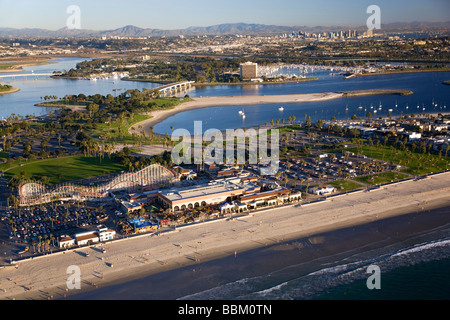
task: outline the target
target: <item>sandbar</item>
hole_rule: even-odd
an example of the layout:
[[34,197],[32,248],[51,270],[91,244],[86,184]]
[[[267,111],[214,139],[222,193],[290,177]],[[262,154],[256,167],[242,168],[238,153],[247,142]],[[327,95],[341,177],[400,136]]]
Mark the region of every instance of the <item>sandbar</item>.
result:
[[[142,130],[149,132],[151,127],[180,112],[203,108],[218,106],[229,106],[252,105],[264,104],[285,103],[297,103],[323,101],[341,98],[351,95],[353,91],[343,91],[341,92],[328,92],[320,93],[298,94],[276,95],[258,95],[236,96],[222,96],[200,97],[191,97],[191,101],[185,102],[171,109],[154,111],[147,113],[151,118],[140,122],[134,125],[135,129],[142,125]],[[357,92],[358,96],[368,95],[391,94],[403,94],[405,90],[385,89],[373,89],[371,90],[361,90]],[[129,132],[132,133],[130,127]]]

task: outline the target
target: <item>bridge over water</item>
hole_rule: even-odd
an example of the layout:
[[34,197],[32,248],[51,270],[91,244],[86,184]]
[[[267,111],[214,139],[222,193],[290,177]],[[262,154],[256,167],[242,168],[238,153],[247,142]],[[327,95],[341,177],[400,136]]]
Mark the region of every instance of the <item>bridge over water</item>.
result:
[[0,75],[0,78],[9,78],[13,79],[21,77],[26,77],[24,78],[30,77],[34,77],[34,79],[36,79],[40,76],[50,76],[54,74],[52,73],[35,73],[19,74],[15,73],[17,74],[8,74]]
[[168,96],[172,94],[176,94],[178,92],[182,92],[192,87],[192,84],[196,82],[194,81],[182,81],[184,82],[180,82],[164,85],[155,89],[159,90],[160,93],[164,96]]

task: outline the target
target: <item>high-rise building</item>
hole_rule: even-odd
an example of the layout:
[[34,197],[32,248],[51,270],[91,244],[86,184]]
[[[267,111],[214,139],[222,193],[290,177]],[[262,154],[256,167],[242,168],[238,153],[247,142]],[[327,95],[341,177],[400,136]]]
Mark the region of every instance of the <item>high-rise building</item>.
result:
[[245,62],[247,63],[240,64],[240,76],[241,80],[247,80],[258,77],[258,68],[257,63],[249,62]]

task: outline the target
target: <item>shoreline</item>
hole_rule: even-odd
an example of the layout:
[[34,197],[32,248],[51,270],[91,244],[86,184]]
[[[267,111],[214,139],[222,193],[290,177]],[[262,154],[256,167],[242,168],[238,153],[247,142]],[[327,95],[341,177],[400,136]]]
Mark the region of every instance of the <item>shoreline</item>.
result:
[[[422,243],[441,235],[443,230],[449,230],[450,218],[446,213],[450,207],[429,209],[425,212],[413,212],[360,225],[329,231],[312,236],[308,236],[249,250],[241,253],[184,267],[113,284],[67,297],[70,300],[182,300],[211,300],[236,299],[235,292],[245,296],[246,279],[250,284],[254,279],[265,278],[276,279],[275,288],[281,283],[285,284],[294,279],[331,267],[338,267],[350,257],[386,247],[393,248],[401,246],[405,243]],[[267,299],[263,294],[257,299]],[[235,288],[227,292],[226,287]],[[240,283],[244,280],[242,290]]]
[[3,95],[10,94],[20,91],[20,89],[16,88],[12,87],[14,88],[12,88],[9,90],[4,92],[0,92],[0,96]]
[[0,60],[0,65],[3,64],[7,65],[8,64],[14,65],[15,69],[6,69],[0,70],[0,73],[16,73],[25,72],[24,67],[36,66],[43,65],[51,64],[55,60],[59,60],[56,58],[50,58],[46,59],[27,62],[23,61],[23,62],[19,60],[18,64],[17,62],[16,64],[15,60],[11,61]]
[[[253,105],[262,104],[285,103],[297,103],[323,101],[347,97],[352,95],[352,91],[343,91],[339,92],[332,92],[299,94],[277,95],[231,96],[194,97],[191,97],[191,101],[185,102],[171,109],[154,111],[144,114],[151,116],[151,118],[135,124],[135,127],[142,126],[142,130],[149,131],[150,128],[172,116],[181,112],[210,107],[227,106]],[[360,90],[357,92],[358,96],[388,94],[404,94],[408,90],[384,89],[371,89],[367,90]]]
[[154,111],[146,113],[144,113],[152,117],[151,118],[135,124],[136,129],[140,125],[142,126],[142,130],[149,131],[149,128],[176,114],[181,112],[216,106],[250,105],[255,104],[285,103],[321,101],[339,98],[343,97],[343,93],[326,92],[326,93],[305,94],[283,95],[271,95],[239,96],[194,97],[190,97],[191,101],[185,102],[171,109]]
[[[450,171],[416,181],[412,180],[384,186],[379,189],[368,192],[363,191],[339,195],[324,201],[307,205],[297,205],[253,213],[236,219],[219,220],[177,229],[169,233],[162,233],[158,236],[146,235],[115,241],[104,245],[107,249],[107,253],[103,255],[97,247],[83,248],[56,255],[20,262],[17,270],[12,266],[0,270],[1,279],[11,278],[14,282],[2,281],[2,289],[7,289],[7,293],[0,290],[0,299],[45,299],[47,294],[62,299],[64,294],[80,294],[96,288],[90,282],[99,283],[102,288],[164,272],[192,266],[199,263],[232,256],[236,252],[240,254],[258,248],[263,248],[293,240],[308,237],[317,243],[320,239],[313,237],[326,232],[364,225],[372,222],[435,208],[450,207],[450,200],[446,195],[450,190],[448,182]],[[67,277],[66,268],[70,265],[79,265],[83,276],[81,291],[73,292],[64,291]],[[92,253],[90,257],[85,257],[84,252]],[[108,264],[114,264],[113,269]],[[33,287],[28,292],[27,287]]]
[[[260,82],[254,81],[225,82],[196,82],[192,84],[195,87],[219,86],[240,85],[244,86],[249,85],[249,86],[260,85],[274,85],[278,84],[297,83],[319,80],[317,79],[319,78],[311,77],[309,78],[301,78],[289,80],[273,81],[264,81]],[[164,85],[174,83],[174,81],[159,81],[156,79],[150,79],[128,78],[122,78],[121,81],[130,81],[143,82],[156,83]]]
[[357,73],[351,74],[351,75],[347,77],[363,77],[368,76],[385,75],[398,74],[413,73],[417,73],[436,72],[450,72],[450,68],[448,68],[443,70],[439,69],[431,70],[413,70],[393,71],[385,71],[381,72],[363,73],[365,74]]

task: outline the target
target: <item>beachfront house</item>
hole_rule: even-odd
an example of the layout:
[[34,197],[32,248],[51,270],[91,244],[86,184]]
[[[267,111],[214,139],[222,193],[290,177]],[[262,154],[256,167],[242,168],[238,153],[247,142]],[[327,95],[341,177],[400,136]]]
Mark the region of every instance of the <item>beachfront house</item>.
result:
[[76,243],[78,246],[89,245],[100,242],[104,242],[106,241],[113,240],[116,233],[114,230],[109,229],[105,226],[103,225],[99,225],[96,230],[87,231],[85,232],[79,233],[75,235]]
[[99,242],[100,240],[98,235],[96,231],[89,231],[85,232],[79,233],[75,235],[76,242],[78,246],[88,245]]
[[108,240],[113,240],[116,233],[115,231],[107,228],[106,226],[101,225],[97,227],[97,230],[100,243],[101,242],[110,241]]
[[59,247],[62,248],[67,248],[71,247],[75,245],[75,239],[68,235],[62,235],[59,239]]
[[327,186],[323,187],[319,187],[313,188],[312,193],[318,195],[322,195],[332,193],[336,190],[335,189],[333,186]]

